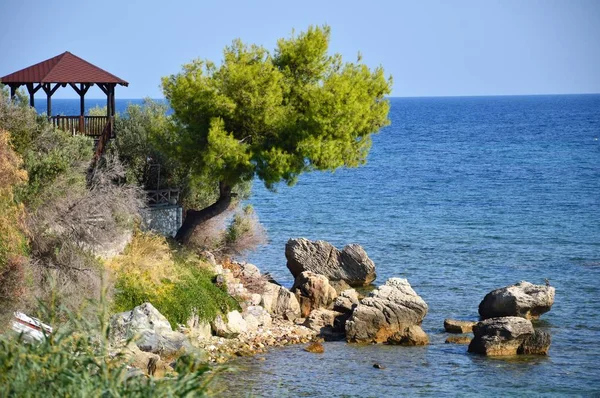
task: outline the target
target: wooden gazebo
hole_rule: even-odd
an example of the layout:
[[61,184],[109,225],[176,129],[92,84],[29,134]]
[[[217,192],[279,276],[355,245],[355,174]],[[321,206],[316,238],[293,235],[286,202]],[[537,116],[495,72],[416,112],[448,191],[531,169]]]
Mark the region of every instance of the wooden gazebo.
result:
[[[115,94],[116,85],[129,86],[127,82],[96,66],[68,52],[59,55],[0,78],[0,82],[10,87],[11,97],[15,96],[17,89],[22,86],[26,87],[30,97],[30,105],[34,107],[34,94],[41,89],[47,94],[47,114],[49,118],[56,127],[69,132],[83,134],[97,140],[96,156],[101,155],[109,139],[114,136]],[[80,116],[52,116],[51,97],[60,86],[65,87],[70,85],[80,97]],[[107,95],[107,116],[85,116],[85,94],[95,84]]]

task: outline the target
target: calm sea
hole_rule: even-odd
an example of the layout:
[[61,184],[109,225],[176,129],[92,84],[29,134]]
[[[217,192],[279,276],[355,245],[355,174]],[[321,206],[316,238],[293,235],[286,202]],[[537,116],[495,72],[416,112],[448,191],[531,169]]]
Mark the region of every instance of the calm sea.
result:
[[[600,95],[570,95],[566,96],[530,96],[391,99],[391,125],[374,136],[368,164],[360,168],[302,175],[295,188],[280,187],[278,194],[267,191],[257,182],[251,202],[269,233],[269,243],[247,258],[288,286],[293,281],[285,265],[284,245],[291,236],[327,240],[341,247],[348,243],[360,243],[377,265],[377,285],[394,276],[406,277],[431,308],[423,326],[432,341],[428,347],[353,346],[342,343],[327,343],[323,355],[308,354],[299,347],[271,350],[264,361],[242,359],[232,364],[237,372],[225,374],[230,396],[376,396],[423,395],[600,395],[600,170]],[[546,277],[556,289],[556,304],[536,325],[550,332],[553,340],[549,357],[527,357],[516,359],[488,359],[466,354],[466,346],[444,345],[443,318],[450,317],[476,320],[478,303],[489,290],[523,280],[543,284]],[[54,100],[54,111],[76,112],[78,101]],[[128,103],[140,100],[116,100],[120,111]],[[384,371],[371,368],[374,362],[387,366]]]

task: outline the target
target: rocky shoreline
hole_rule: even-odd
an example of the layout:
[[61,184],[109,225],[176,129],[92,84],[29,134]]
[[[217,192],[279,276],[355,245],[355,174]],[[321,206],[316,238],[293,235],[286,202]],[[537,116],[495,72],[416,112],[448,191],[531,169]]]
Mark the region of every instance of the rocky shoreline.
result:
[[[228,261],[220,264],[208,253],[204,253],[217,275],[214,282],[226,286],[228,293],[238,301],[240,308],[218,316],[210,322],[193,317],[174,331],[167,320],[148,302],[130,311],[114,315],[111,319],[111,340],[115,349],[126,346],[135,367],[148,374],[167,374],[172,371],[174,358],[188,353],[208,363],[223,363],[236,356],[249,356],[264,352],[269,348],[311,343],[304,349],[317,353],[323,352],[321,341],[344,340],[349,343],[403,345],[428,345],[430,339],[420,326],[428,311],[428,306],[404,278],[391,278],[364,297],[349,285],[366,286],[375,278],[375,265],[359,245],[350,245],[340,251],[323,241],[312,242],[305,239],[291,239],[286,247],[289,269],[296,278],[291,289],[283,287],[252,264]],[[468,352],[490,356],[526,354],[547,355],[551,340],[547,333],[534,329],[531,321],[550,309],[554,301],[554,287],[520,283],[496,290],[487,294],[479,306],[480,322],[445,320],[444,329],[454,335],[447,338],[446,343],[469,344]]]

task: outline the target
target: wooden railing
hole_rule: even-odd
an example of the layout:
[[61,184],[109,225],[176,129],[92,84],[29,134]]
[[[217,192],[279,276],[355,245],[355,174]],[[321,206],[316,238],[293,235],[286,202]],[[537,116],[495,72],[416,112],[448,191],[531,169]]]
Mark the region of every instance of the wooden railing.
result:
[[163,189],[159,190],[146,190],[147,195],[148,205],[151,207],[155,207],[173,205],[178,203],[179,197],[179,189]]
[[52,116],[51,119],[53,126],[67,132],[74,134],[81,134],[92,137],[98,138],[102,136],[109,121],[108,116]]

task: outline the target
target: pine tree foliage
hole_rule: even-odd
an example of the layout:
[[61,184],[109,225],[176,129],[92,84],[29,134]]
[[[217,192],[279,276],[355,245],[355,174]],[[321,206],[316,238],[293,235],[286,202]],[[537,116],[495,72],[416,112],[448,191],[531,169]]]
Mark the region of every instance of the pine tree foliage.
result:
[[219,66],[209,61],[197,60],[185,65],[180,73],[163,78],[162,84],[164,92],[174,111],[175,126],[163,138],[171,153],[183,159],[196,174],[210,181],[223,183],[230,186],[258,177],[271,189],[281,181],[293,186],[301,173],[314,170],[334,170],[340,167],[355,167],[365,163],[371,143],[370,135],[389,123],[387,116],[390,107],[384,96],[390,93],[391,79],[386,78],[381,67],[371,70],[358,59],[357,62],[343,62],[340,54],[329,55],[330,27],[311,27],[305,32],[278,41],[275,51],[271,53],[261,46],[244,44],[239,39],[224,49],[224,59]]

